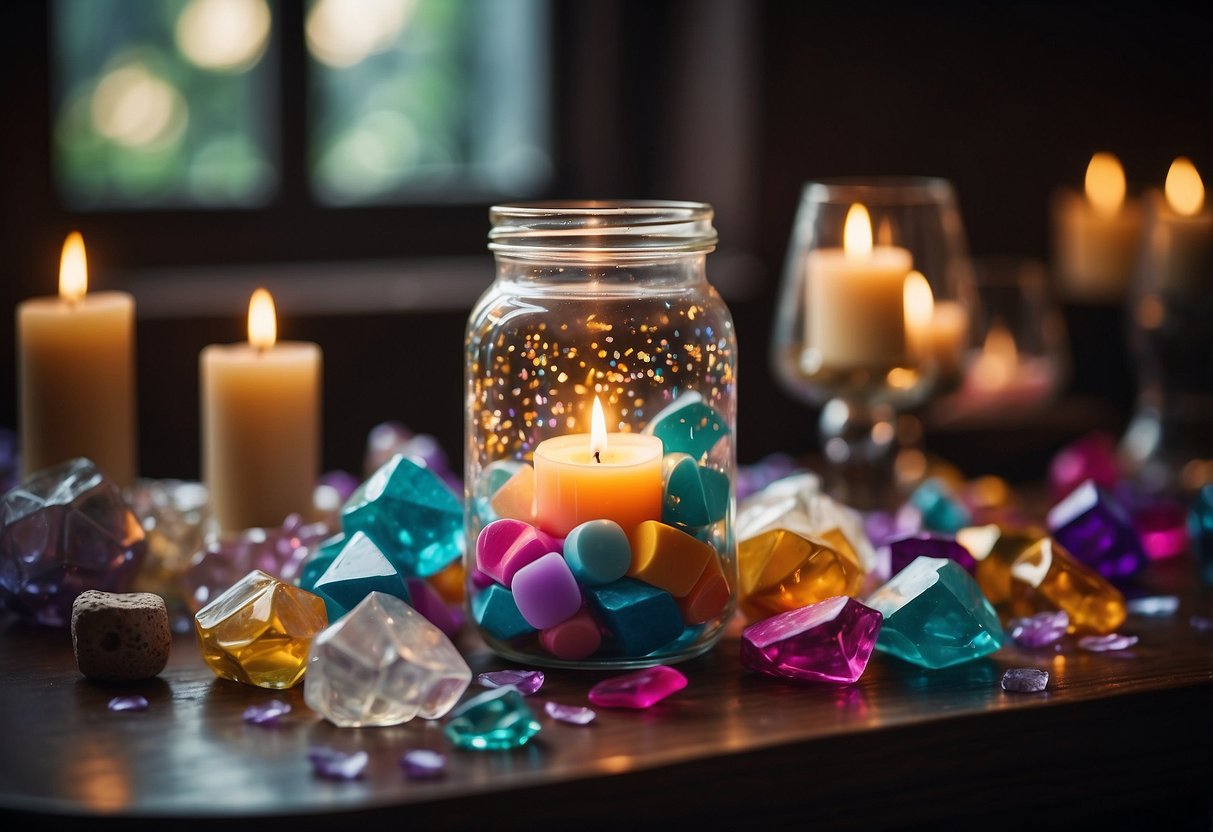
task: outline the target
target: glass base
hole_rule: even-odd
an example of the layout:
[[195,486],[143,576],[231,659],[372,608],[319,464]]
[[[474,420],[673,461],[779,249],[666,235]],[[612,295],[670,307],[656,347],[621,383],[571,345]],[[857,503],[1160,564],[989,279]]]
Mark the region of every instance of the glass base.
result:
[[583,660],[564,660],[543,652],[514,647],[496,640],[481,632],[481,636],[491,651],[499,657],[528,666],[556,669],[579,670],[628,670],[680,663],[693,659],[711,650],[721,639],[725,630],[725,623],[734,615],[735,605],[730,603],[727,616],[718,623],[699,631],[689,643],[684,643],[685,635],[674,642],[668,647],[640,657],[616,656],[591,657]]
[[827,403],[820,414],[819,435],[827,465],[824,478],[827,493],[853,507],[863,509],[888,508],[895,498],[894,462],[897,450],[896,411],[887,405],[868,406],[852,400],[836,398]]

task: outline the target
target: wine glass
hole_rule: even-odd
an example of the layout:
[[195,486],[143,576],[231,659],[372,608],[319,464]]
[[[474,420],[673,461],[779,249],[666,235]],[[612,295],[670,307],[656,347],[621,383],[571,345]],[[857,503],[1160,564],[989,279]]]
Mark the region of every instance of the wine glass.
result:
[[973,282],[961,220],[951,184],[935,178],[882,178],[809,182],[804,187],[787,258],[773,335],[772,354],[776,376],[792,395],[820,409],[819,432],[827,467],[827,486],[842,499],[864,508],[887,504],[892,495],[897,413],[922,403],[933,390],[954,389],[961,381],[970,341]]

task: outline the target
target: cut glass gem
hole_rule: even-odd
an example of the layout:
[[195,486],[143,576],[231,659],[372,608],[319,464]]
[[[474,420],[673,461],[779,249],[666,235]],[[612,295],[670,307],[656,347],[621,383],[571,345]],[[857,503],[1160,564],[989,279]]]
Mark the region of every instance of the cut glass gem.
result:
[[1011,567],[1022,552],[1045,535],[1044,530],[1035,528],[1017,529],[1004,528],[995,523],[982,526],[967,527],[957,532],[957,541],[967,549],[976,561],[974,575],[984,595],[995,605],[1006,603],[1011,598]]
[[1035,615],[1015,620],[1011,625],[1010,632],[1013,639],[1023,646],[1035,649],[1056,643],[1067,633],[1070,623],[1068,614],[1063,610],[1041,612]]
[[479,674],[476,680],[478,684],[488,688],[497,688],[512,684],[523,696],[529,696],[537,692],[542,686],[545,680],[545,674],[539,670],[507,669],[506,670],[487,672]]
[[288,703],[278,700],[270,700],[270,701],[250,706],[243,711],[243,721],[248,724],[264,726],[275,726],[280,722],[281,718],[291,712],[292,706]]
[[553,701],[546,701],[544,708],[546,714],[553,719],[574,725],[583,726],[590,724],[596,717],[596,712],[590,708],[560,704]]
[[471,605],[472,616],[481,629],[490,635],[503,641],[509,641],[533,634],[535,630],[520,613],[511,592],[503,587],[494,583],[478,593],[472,598]]
[[540,731],[541,727],[522,695],[512,685],[486,691],[468,700],[453,711],[443,733],[456,747],[475,750],[508,750],[523,746]]
[[1109,633],[1121,624],[1127,616],[1124,595],[1095,572],[1077,561],[1061,546],[1048,537],[1024,550],[1012,568],[1012,613],[1027,617],[1043,611],[1063,610],[1068,614],[1071,632]]
[[1070,493],[1085,481],[1091,480],[1101,487],[1108,488],[1114,487],[1120,478],[1119,464],[1116,457],[1115,439],[1108,434],[1100,432],[1087,435],[1064,447],[1054,456],[1049,469],[1049,481],[1052,494],[1059,499]]
[[1089,481],[1079,487],[1049,511],[1046,521],[1053,536],[1064,548],[1080,561],[1108,578],[1124,578],[1137,573],[1145,564],[1146,558],[1139,535],[1127,511],[1109,493]]
[[143,711],[148,709],[149,703],[145,697],[138,695],[131,695],[129,696],[121,696],[113,698],[108,702],[107,706],[109,710],[114,712],[137,711]]
[[741,636],[741,660],[746,667],[772,676],[802,681],[850,684],[858,680],[865,670],[881,626],[881,614],[850,598],[836,597],[803,608],[787,612],[749,626]]
[[889,544],[892,574],[897,574],[919,556],[950,559],[956,562],[971,574],[976,571],[977,562],[967,548],[954,538],[937,534],[920,533],[892,540]]
[[687,679],[682,673],[673,668],[663,665],[659,665],[642,670],[606,679],[594,685],[589,692],[589,699],[591,703],[600,707],[638,709],[647,709],[687,686]]
[[1049,673],[1044,670],[1029,668],[1012,668],[1005,671],[1001,679],[1001,687],[1004,691],[1023,693],[1032,693],[1041,692],[1046,689],[1049,679]]
[[740,607],[750,619],[761,619],[840,595],[853,595],[858,592],[863,580],[863,572],[854,559],[817,538],[807,538],[789,530],[775,529],[739,543],[738,564],[740,579]]
[[427,780],[440,778],[445,775],[447,761],[445,755],[429,749],[413,749],[404,753],[399,760],[407,778],[414,780]]
[[971,515],[968,509],[962,502],[941,479],[933,477],[920,484],[910,495],[909,501],[921,514],[923,526],[927,529],[948,534],[953,534],[971,523]]
[[1093,652],[1102,652],[1121,651],[1137,644],[1139,640],[1137,636],[1112,633],[1107,635],[1093,636],[1087,636],[1079,639],[1078,646],[1085,650]]
[[333,561],[316,582],[312,591],[324,599],[330,623],[335,622],[356,606],[373,591],[398,597],[407,604],[410,600],[406,584],[396,568],[367,536],[359,531],[349,536]]
[[346,753],[323,747],[309,748],[308,756],[316,776],[326,779],[337,780],[354,780],[362,777],[369,761],[369,755],[364,751]]

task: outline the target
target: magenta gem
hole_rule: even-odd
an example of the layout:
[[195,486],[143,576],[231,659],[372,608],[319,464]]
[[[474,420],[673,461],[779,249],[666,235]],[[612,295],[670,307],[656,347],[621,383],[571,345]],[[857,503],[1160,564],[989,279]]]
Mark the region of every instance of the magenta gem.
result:
[[581,726],[588,725],[596,718],[596,712],[589,708],[578,706],[563,705],[552,701],[546,701],[544,708],[547,715],[553,719],[575,725]]
[[1009,631],[1013,639],[1023,646],[1030,648],[1039,648],[1058,642],[1066,633],[1069,626],[1069,618],[1067,612],[1059,610],[1039,613],[1030,617],[1022,618],[1012,622]]
[[149,703],[145,697],[138,695],[132,695],[130,696],[121,696],[113,698],[109,701],[107,706],[109,710],[114,712],[137,711],[143,711],[148,709]]
[[409,597],[409,605],[449,637],[457,635],[465,622],[460,607],[448,604],[434,588],[423,579],[411,578],[406,580]]
[[883,618],[881,613],[845,596],[837,596],[808,606],[786,612],[751,625],[742,632],[741,659],[747,668],[780,678],[802,681],[851,684],[862,676],[875,645]]
[[1078,647],[1093,652],[1107,652],[1124,650],[1136,644],[1139,640],[1137,636],[1112,633],[1107,635],[1099,636],[1087,636],[1078,640]]
[[971,574],[976,570],[976,561],[968,550],[953,538],[939,534],[922,533],[898,538],[888,543],[891,573],[895,576],[918,557],[946,558],[955,561]]
[[524,696],[532,695],[540,689],[544,683],[545,677],[544,673],[538,670],[506,669],[508,670],[495,671],[482,673],[477,676],[477,683],[488,688],[497,688],[512,685]]
[[506,518],[494,521],[483,528],[476,541],[476,568],[507,588],[512,588],[514,577],[519,570],[549,553],[562,551],[555,539],[524,521]]
[[682,673],[663,664],[639,671],[609,678],[592,686],[588,697],[591,703],[600,707],[617,708],[646,709],[686,687],[687,679]]
[[1165,559],[1179,555],[1188,550],[1189,542],[1187,524],[1187,511],[1182,507],[1171,502],[1159,501],[1143,507],[1134,512],[1133,520],[1147,555],[1152,559]]
[[282,717],[290,713],[292,709],[290,704],[277,699],[249,706],[243,713],[243,722],[250,724],[271,727],[277,725]]
[[312,764],[315,775],[326,779],[341,780],[353,780],[361,777],[369,761],[367,752],[361,751],[350,754],[323,747],[315,747],[308,750],[308,758]]
[[400,763],[407,777],[412,780],[425,780],[442,778],[445,774],[447,760],[444,754],[428,749],[413,749],[404,753],[400,759]]
[[1049,468],[1049,482],[1054,498],[1060,498],[1070,493],[1086,480],[1093,480],[1096,484],[1105,488],[1113,488],[1121,475],[1116,456],[1115,440],[1107,433],[1091,433],[1064,447],[1054,457]]

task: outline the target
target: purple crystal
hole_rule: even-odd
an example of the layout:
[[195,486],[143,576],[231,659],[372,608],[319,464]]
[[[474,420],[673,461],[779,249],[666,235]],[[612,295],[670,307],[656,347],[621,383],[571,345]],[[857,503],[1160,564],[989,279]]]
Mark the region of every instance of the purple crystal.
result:
[[1091,433],[1062,448],[1055,456],[1050,464],[1049,479],[1051,490],[1055,498],[1062,498],[1087,480],[1094,481],[1096,485],[1106,488],[1114,488],[1120,476],[1114,438],[1105,433]]
[[320,476],[317,486],[330,488],[334,491],[340,503],[344,503],[350,497],[360,484],[360,480],[352,474],[343,470],[332,470]]
[[546,701],[544,708],[547,715],[553,719],[571,724],[582,726],[587,725],[596,718],[596,712],[587,707],[560,704],[553,701]]
[[752,465],[738,467],[735,483],[736,500],[739,502],[760,491],[774,481],[788,476],[800,470],[793,458],[785,453],[772,453]]
[[524,696],[528,696],[537,692],[544,685],[545,677],[544,672],[537,670],[508,669],[504,670],[482,673],[477,676],[477,683],[487,688],[497,688],[512,685]]
[[457,486],[455,490],[461,492],[462,488],[451,472],[447,456],[436,439],[429,434],[415,434],[406,426],[399,422],[389,421],[375,426],[369,433],[364,461],[364,470],[368,476],[379,469],[396,455],[400,454],[435,473],[450,484]]
[[1138,636],[1113,633],[1108,635],[1096,636],[1087,636],[1079,639],[1078,646],[1083,649],[1093,652],[1107,652],[1124,650],[1138,643]]
[[1048,525],[1057,542],[1077,558],[1109,578],[1123,578],[1133,575],[1144,566],[1146,559],[1140,538],[1127,512],[1111,495],[1091,481],[1087,481],[1051,509],[1047,518]]
[[20,482],[20,465],[17,435],[9,429],[0,427],[0,494],[5,493]]
[[609,678],[592,686],[588,697],[591,703],[600,707],[615,708],[646,709],[686,687],[687,679],[682,673],[668,666],[659,665],[639,671]]
[[891,574],[896,575],[918,557],[946,558],[955,561],[971,574],[976,570],[976,562],[968,550],[953,538],[939,534],[921,533],[896,539],[889,542],[890,562]]
[[75,597],[88,588],[117,593],[129,591],[146,552],[145,534],[135,514],[124,501],[119,488],[88,459],[80,458],[35,473],[0,498],[0,603],[24,617],[48,626],[68,626]]
[[1004,691],[1023,693],[1032,693],[1041,692],[1046,689],[1049,679],[1049,673],[1044,670],[1030,668],[1012,668],[1005,671],[1001,680],[1001,687]]
[[1030,617],[1019,619],[1011,623],[1010,632],[1013,639],[1023,646],[1036,649],[1058,642],[1067,632],[1069,625],[1069,616],[1064,610],[1057,611],[1039,613]]
[[325,747],[314,747],[308,750],[308,756],[313,768],[315,775],[326,779],[341,780],[352,780],[360,778],[363,774],[369,760],[368,753],[361,751],[349,754]]
[[109,701],[107,706],[109,710],[114,712],[137,711],[143,711],[148,709],[149,703],[147,699],[140,695],[123,696],[115,697]]
[[1131,614],[1147,617],[1170,617],[1178,611],[1179,605],[1179,598],[1170,594],[1165,596],[1151,596],[1135,598],[1127,602],[1127,611]]
[[292,709],[291,704],[278,700],[268,700],[270,701],[249,706],[243,713],[244,722],[252,725],[273,726],[277,725],[282,717],[290,713]]
[[442,778],[445,774],[447,760],[444,754],[428,749],[413,749],[404,753],[400,759],[400,763],[407,777],[412,780],[426,780]]
[[464,617],[460,607],[447,604],[438,592],[423,579],[410,578],[406,580],[410,606],[428,620],[449,637],[454,637],[461,630],[464,623]]
[[1189,620],[1189,625],[1198,632],[1203,633],[1213,632],[1213,618],[1197,615],[1192,615]]
[[840,596],[786,612],[753,624],[743,631],[741,642],[741,660],[746,667],[776,677],[801,681],[849,684],[858,680],[864,672],[880,631],[882,614],[846,596]]
[[324,523],[304,524],[299,515],[293,514],[287,517],[282,527],[274,529],[255,528],[219,537],[194,556],[183,580],[187,604],[192,612],[196,612],[253,570],[259,570],[287,583],[294,581],[304,561],[325,539],[328,533]]
[[883,547],[893,540],[918,533],[922,528],[922,513],[912,505],[906,504],[895,513],[878,511],[868,514],[865,519],[865,530],[874,547]]

